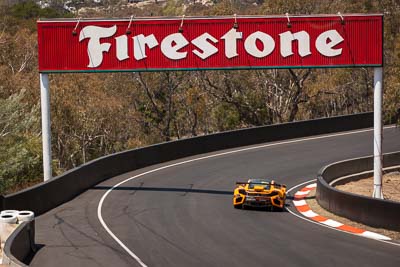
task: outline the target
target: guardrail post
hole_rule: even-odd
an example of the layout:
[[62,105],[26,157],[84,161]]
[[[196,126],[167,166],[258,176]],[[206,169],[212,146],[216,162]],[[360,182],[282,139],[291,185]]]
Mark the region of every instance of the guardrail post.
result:
[[50,92],[49,85],[48,74],[40,73],[41,102],[42,129],[43,163],[43,168],[44,182],[52,178],[51,153],[51,131],[50,108]]
[[374,140],[374,188],[372,197],[376,198],[383,199],[382,184],[382,104],[383,72],[383,67],[374,68]]

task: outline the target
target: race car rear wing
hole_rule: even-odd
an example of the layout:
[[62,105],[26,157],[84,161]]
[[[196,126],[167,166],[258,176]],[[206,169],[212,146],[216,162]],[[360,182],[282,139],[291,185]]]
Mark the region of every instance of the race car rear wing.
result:
[[[282,184],[280,184],[273,182],[269,182],[268,185],[273,185],[274,187],[279,189],[280,188],[286,188],[286,185]],[[248,182],[236,182],[236,185],[241,185],[243,186],[251,183]],[[264,185],[262,184],[260,183],[260,185]],[[258,184],[256,183],[255,183],[253,184]]]

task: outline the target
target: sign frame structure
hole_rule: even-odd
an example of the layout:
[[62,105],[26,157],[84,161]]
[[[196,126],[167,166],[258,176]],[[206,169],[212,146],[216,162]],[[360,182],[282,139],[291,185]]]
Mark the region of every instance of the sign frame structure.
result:
[[41,98],[44,181],[52,178],[51,161],[50,99],[48,74],[57,73],[129,72],[170,71],[264,69],[334,68],[350,68],[365,67],[374,68],[374,190],[373,197],[382,198],[382,97],[384,57],[383,52],[383,14],[339,14],[333,15],[285,16],[241,16],[201,17],[157,17],[113,19],[47,19],[38,21],[38,49]]

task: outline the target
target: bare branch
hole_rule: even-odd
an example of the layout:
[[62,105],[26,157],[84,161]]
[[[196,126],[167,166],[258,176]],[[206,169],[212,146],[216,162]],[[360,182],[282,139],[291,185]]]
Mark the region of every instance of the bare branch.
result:
[[143,78],[141,73],[139,72],[138,74],[139,80],[146,93],[146,94],[152,105],[154,110],[155,110],[158,115],[162,114],[155,102],[149,88]]

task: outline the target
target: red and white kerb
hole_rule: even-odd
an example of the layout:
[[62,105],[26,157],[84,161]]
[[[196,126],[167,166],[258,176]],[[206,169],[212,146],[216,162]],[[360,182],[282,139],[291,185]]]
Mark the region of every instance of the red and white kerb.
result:
[[381,240],[392,240],[389,237],[372,232],[361,229],[343,224],[339,222],[324,217],[319,215],[313,211],[311,209],[307,203],[305,198],[312,190],[316,188],[316,182],[303,188],[294,195],[293,203],[298,211],[300,213],[304,216],[312,220],[330,227],[347,232],[369,238]]

